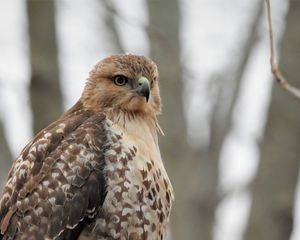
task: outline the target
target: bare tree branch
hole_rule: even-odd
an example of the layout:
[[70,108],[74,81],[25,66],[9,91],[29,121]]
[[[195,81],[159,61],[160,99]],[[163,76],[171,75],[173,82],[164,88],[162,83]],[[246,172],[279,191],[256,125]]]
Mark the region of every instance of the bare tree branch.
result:
[[269,29],[270,49],[271,59],[270,57],[271,66],[271,70],[277,81],[283,89],[290,93],[291,94],[295,97],[299,99],[300,99],[300,90],[297,88],[289,84],[288,82],[282,74],[277,63],[276,64],[275,55],[274,41],[273,37],[272,22],[271,11],[270,0],[266,0],[267,9],[268,21]]

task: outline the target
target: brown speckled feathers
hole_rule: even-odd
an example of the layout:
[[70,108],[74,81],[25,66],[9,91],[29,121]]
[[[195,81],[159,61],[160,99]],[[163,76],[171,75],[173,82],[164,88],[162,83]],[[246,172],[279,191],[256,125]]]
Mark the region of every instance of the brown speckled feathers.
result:
[[81,98],[74,106],[57,120],[39,133],[23,150],[21,154],[15,161],[9,173],[0,205],[0,240],[19,239],[30,240],[56,239],[141,240],[150,240],[165,239],[173,196],[173,189],[162,162],[156,134],[161,132],[156,117],[160,112],[160,102],[157,67],[152,61],[142,56],[130,55],[114,55],[99,62],[91,73]]
[[82,220],[86,217],[92,217],[103,202],[104,194],[104,180],[101,172],[104,157],[102,148],[105,142],[104,115],[94,114],[90,111],[76,110],[79,104],[56,122],[38,134],[31,144],[25,147],[21,155],[15,162],[10,172],[1,203],[0,213],[1,225],[1,233],[4,234],[4,239],[16,238],[21,239],[28,239],[32,236],[43,240],[45,235],[51,240],[64,233],[64,229],[73,229]]

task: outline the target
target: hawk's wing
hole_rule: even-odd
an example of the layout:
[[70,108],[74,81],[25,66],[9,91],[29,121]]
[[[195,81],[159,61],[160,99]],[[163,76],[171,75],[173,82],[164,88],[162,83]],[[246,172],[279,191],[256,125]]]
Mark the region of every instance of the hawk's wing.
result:
[[106,140],[105,131],[105,117],[86,110],[71,110],[64,115],[64,116],[44,130],[40,132],[30,144],[25,147],[19,158],[15,161],[8,178],[0,204],[0,224],[1,230],[0,239],[56,239],[65,238],[75,239],[74,234],[78,234],[82,223],[95,215],[105,196],[105,185],[103,176],[101,172],[104,159],[104,145]]

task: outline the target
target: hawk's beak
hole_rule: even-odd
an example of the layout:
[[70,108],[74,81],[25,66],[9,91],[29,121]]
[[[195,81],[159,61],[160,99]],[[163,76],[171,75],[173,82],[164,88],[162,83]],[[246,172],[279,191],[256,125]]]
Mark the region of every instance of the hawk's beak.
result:
[[143,76],[139,78],[138,83],[137,91],[136,91],[138,95],[145,97],[147,102],[148,102],[150,94],[150,85],[149,81],[145,76],[144,78]]

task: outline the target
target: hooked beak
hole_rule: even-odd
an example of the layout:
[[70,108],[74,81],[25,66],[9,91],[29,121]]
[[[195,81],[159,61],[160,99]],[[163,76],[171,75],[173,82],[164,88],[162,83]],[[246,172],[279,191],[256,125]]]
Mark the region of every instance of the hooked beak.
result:
[[147,102],[148,102],[150,94],[150,85],[149,81],[145,76],[144,78],[143,76],[139,78],[138,82],[138,86],[136,92],[139,96],[141,96],[145,97]]

